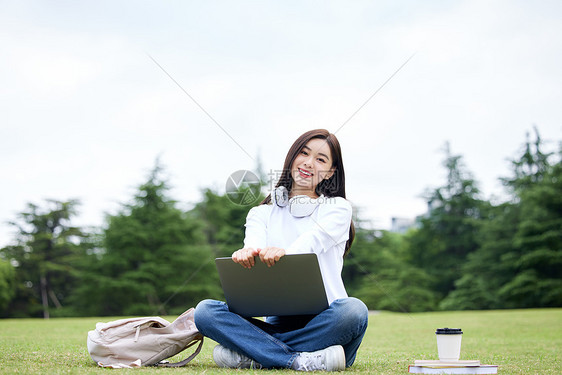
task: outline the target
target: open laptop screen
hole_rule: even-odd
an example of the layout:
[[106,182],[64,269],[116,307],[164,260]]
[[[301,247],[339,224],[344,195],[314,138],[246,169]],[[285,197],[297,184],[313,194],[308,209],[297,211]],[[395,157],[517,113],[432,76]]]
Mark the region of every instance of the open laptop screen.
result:
[[268,267],[256,257],[255,266],[250,269],[245,268],[238,264],[233,262],[231,258],[217,258],[215,261],[226,301],[231,311],[245,317],[300,315],[318,314],[328,307],[328,303],[316,254],[306,254],[284,255],[273,267]]

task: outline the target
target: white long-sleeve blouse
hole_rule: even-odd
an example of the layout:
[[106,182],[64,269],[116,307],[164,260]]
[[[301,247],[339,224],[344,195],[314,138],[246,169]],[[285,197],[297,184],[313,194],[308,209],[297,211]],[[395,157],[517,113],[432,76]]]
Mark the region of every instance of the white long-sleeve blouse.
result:
[[318,206],[310,216],[302,217],[296,217],[291,214],[288,206],[280,207],[274,204],[256,206],[250,210],[246,218],[244,248],[253,248],[277,247],[285,249],[286,254],[317,253],[317,255],[329,304],[336,299],[348,297],[341,276],[343,265],[343,256],[346,242],[348,238],[352,215],[352,206],[346,199],[339,197],[326,198],[321,195]]

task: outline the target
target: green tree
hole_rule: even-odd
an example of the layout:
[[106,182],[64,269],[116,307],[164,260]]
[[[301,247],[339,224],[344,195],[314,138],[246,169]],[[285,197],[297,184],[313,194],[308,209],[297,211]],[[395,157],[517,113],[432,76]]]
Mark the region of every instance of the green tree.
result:
[[536,139],[531,141],[529,135],[518,158],[512,161],[513,173],[511,177],[502,179],[511,196],[509,201],[491,208],[482,228],[479,249],[469,255],[462,269],[461,276],[456,282],[456,289],[441,303],[443,309],[479,309],[557,306],[562,305],[562,211],[562,179],[561,154],[553,165],[549,163],[554,155],[542,152],[542,140],[535,128]]
[[479,248],[468,255],[466,261],[461,268],[460,276],[455,282],[455,288],[440,304],[440,308],[444,310],[465,310],[488,309],[498,309],[506,307],[506,302],[498,293],[501,287],[510,281],[514,276],[508,261],[509,255],[513,248],[513,238],[518,226],[520,215],[520,209],[518,205],[510,202],[506,202],[491,208],[480,229]]
[[[245,235],[244,227],[246,220],[246,216],[253,205],[244,205],[235,203],[226,195],[221,195],[210,189],[206,189],[203,193],[203,201],[197,204],[194,209],[190,211],[190,215],[199,220],[202,224],[207,243],[211,246],[215,257],[231,256],[233,252],[243,247],[243,243]],[[262,197],[256,200],[257,204],[264,198]]]
[[7,308],[9,304],[13,298],[15,294],[15,270],[13,266],[8,262],[4,260],[0,259],[0,318],[4,315],[3,313]]
[[[530,169],[531,173],[520,176],[512,180],[511,185],[518,194],[521,217],[514,237],[512,250],[506,253],[503,258],[509,266],[509,271],[513,274],[513,278],[498,291],[509,307],[543,307],[562,306],[562,161],[562,147],[557,161],[551,165],[548,161],[551,155],[547,156],[540,151],[540,138],[537,134],[534,151],[530,155],[535,164],[535,168]],[[528,157],[526,152],[522,159]]]
[[420,227],[408,238],[409,248],[412,264],[423,269],[435,282],[432,288],[443,297],[454,289],[454,282],[458,278],[462,265],[469,254],[477,249],[480,225],[483,214],[488,208],[489,204],[478,197],[480,193],[476,183],[462,162],[461,156],[451,154],[447,145],[444,165],[447,172],[447,179],[445,185],[434,190],[428,196],[430,210],[427,216],[420,219]]
[[[76,285],[77,275],[76,263],[84,252],[83,241],[87,236],[81,229],[70,224],[71,218],[76,214],[77,200],[64,201],[48,200],[45,209],[30,203],[25,211],[19,215],[19,221],[11,223],[18,228],[18,235],[14,245],[8,246],[0,250],[1,257],[8,260],[15,265],[16,273],[16,295],[8,309],[11,316],[37,316],[40,312],[44,318],[49,318],[52,311],[61,314],[68,298]],[[55,306],[57,310],[52,310],[51,306]]]
[[364,301],[370,309],[409,312],[430,310],[435,308],[436,302],[436,294],[431,290],[432,278],[425,271],[412,265],[408,260],[405,235],[383,231],[371,231],[359,228],[356,233],[356,237],[351,250],[345,261],[343,277],[349,294],[357,297]]
[[550,168],[549,159],[553,155],[550,153],[544,153],[542,149],[543,143],[537,128],[535,126],[535,140],[531,141],[529,132],[526,136],[526,141],[522,149],[521,155],[518,158],[511,161],[513,174],[511,177],[501,179],[504,184],[512,194],[514,202],[518,201],[522,192],[533,186],[538,182],[542,181]]
[[99,255],[91,254],[92,263],[91,272],[85,274],[82,287],[76,297],[77,304],[83,313],[99,315],[143,315],[179,313],[204,298],[212,297],[217,298],[221,293],[213,262],[214,257],[212,251],[206,244],[201,224],[190,214],[184,212],[176,207],[176,202],[167,196],[168,185],[161,176],[162,168],[156,164],[146,183],[140,186],[131,204],[126,204],[118,214],[107,217],[107,225],[102,234],[103,252]]

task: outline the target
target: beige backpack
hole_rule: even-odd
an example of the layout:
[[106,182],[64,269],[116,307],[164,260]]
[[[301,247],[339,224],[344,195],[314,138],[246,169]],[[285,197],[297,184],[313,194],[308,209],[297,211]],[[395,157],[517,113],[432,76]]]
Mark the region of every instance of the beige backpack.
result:
[[[196,328],[193,317],[195,309],[191,308],[185,312],[170,324],[167,320],[159,317],[150,317],[123,319],[105,323],[96,323],[96,329],[88,332],[87,345],[89,354],[99,366],[117,368],[128,368],[152,365],[171,367],[178,367],[186,365],[200,352],[203,342],[203,337]],[[194,353],[181,362],[173,363],[160,362],[173,356],[192,346],[198,342],[200,343]]]

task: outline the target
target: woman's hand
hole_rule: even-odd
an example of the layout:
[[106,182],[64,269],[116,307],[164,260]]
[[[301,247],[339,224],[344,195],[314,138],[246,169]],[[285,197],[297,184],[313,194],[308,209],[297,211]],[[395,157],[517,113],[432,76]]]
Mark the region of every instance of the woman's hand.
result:
[[255,262],[254,257],[258,255],[260,249],[248,248],[245,248],[238,250],[232,254],[232,260],[236,263],[240,264],[245,268],[249,269],[254,266]]
[[285,255],[285,250],[281,248],[273,247],[268,247],[263,249],[259,249],[259,254],[260,260],[264,263],[269,267],[273,266],[279,259]]

